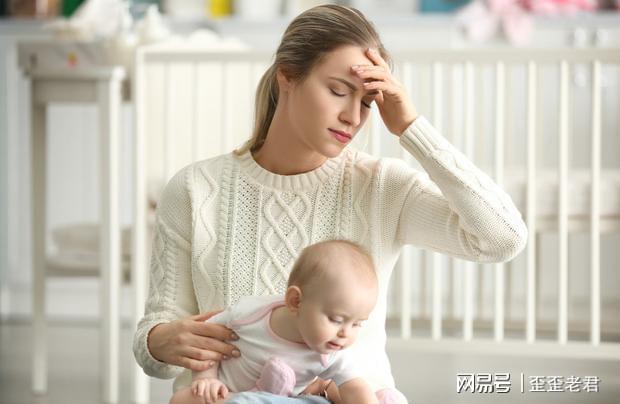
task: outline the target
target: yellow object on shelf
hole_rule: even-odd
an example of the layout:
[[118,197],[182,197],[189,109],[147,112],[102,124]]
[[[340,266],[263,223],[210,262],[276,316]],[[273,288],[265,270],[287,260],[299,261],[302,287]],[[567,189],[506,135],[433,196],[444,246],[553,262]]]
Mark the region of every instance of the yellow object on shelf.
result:
[[207,0],[208,12],[210,16],[215,18],[228,16],[232,14],[232,0]]

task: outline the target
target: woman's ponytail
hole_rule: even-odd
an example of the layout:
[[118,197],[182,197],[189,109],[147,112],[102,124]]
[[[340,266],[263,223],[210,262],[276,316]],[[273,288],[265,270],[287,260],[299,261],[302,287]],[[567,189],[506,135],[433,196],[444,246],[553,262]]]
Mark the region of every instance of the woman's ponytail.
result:
[[272,64],[270,68],[264,73],[257,87],[255,98],[255,121],[252,136],[240,149],[235,150],[236,155],[241,155],[248,151],[254,152],[262,146],[266,138],[268,130],[274,115],[276,109],[278,97],[278,88],[276,75],[277,71],[276,65]]

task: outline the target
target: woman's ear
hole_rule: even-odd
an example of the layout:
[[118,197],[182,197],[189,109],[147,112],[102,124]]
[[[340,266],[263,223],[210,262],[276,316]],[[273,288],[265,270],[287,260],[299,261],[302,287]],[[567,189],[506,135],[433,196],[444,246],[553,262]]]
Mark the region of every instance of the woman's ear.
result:
[[281,67],[277,69],[276,73],[276,77],[280,91],[288,91],[292,85],[292,81],[288,78],[286,73]]
[[289,286],[285,294],[285,302],[286,306],[293,314],[297,314],[299,310],[300,305],[302,298],[302,293],[301,289],[297,286]]

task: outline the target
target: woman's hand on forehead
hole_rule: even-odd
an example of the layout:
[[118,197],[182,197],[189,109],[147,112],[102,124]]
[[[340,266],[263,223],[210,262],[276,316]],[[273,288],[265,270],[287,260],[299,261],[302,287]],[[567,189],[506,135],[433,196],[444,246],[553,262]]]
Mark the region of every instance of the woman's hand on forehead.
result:
[[390,132],[399,136],[406,130],[417,117],[417,112],[410,100],[403,85],[393,76],[387,63],[380,55],[378,51],[369,48],[365,51],[365,55],[373,62],[373,65],[361,64],[352,65],[351,69],[354,75],[363,81],[363,89],[369,92],[374,91],[378,91],[378,95],[375,99],[377,103],[382,120]]

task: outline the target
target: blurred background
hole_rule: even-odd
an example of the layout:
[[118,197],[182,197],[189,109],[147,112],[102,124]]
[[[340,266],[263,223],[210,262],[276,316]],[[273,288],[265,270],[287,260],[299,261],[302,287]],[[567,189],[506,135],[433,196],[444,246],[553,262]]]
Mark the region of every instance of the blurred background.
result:
[[[0,0],[0,403],[167,402],[171,389],[170,381],[141,380],[131,352],[131,337],[143,300],[148,258],[135,266],[134,254],[148,256],[149,226],[161,189],[172,174],[189,162],[230,151],[250,135],[254,85],[270,61],[288,22],[301,11],[326,2],[299,0]],[[396,381],[412,403],[535,402],[618,404],[620,388],[620,176],[620,0],[355,0],[331,2],[357,7],[374,22],[388,50],[395,54],[396,73],[407,86],[416,106],[457,146],[493,177],[502,176],[506,188],[526,218],[529,195],[534,192],[533,222],[537,228],[526,251],[506,266],[477,265],[471,276],[467,264],[409,249],[396,268],[390,296],[389,345]],[[105,74],[118,86],[119,115],[109,121],[118,127],[118,213],[120,236],[118,295],[105,294],[110,281],[100,277],[102,210],[107,202],[99,186],[103,174],[100,117],[108,116],[95,95],[98,87],[74,88],[77,78]],[[33,189],[32,129],[41,123],[30,107],[43,104],[46,139],[43,170],[47,184],[44,211],[44,285],[36,288],[33,254],[32,208],[39,205]],[[528,376],[597,376],[602,380],[599,393],[528,393]],[[456,394],[457,373],[511,373],[511,394]],[[377,155],[403,158],[396,142],[380,127],[375,110],[358,147]],[[106,297],[118,303],[118,354],[106,354],[115,335],[104,316]],[[136,188],[136,167],[140,135],[144,149],[144,191]],[[46,329],[32,328],[37,296],[42,296]],[[132,238],[138,225],[145,229],[146,251],[133,249]],[[530,61],[538,66],[536,82],[530,82]],[[563,58],[570,63],[565,76],[559,63]],[[519,391],[521,373],[526,381],[525,394]],[[535,130],[533,155],[528,133]],[[116,83],[112,71],[122,71],[122,78]],[[592,191],[599,189],[600,201],[593,200]],[[535,167],[534,178],[527,175],[529,167]],[[595,60],[604,60],[598,74]],[[566,139],[562,134],[564,123],[569,128]],[[502,169],[497,171],[499,146]],[[117,356],[120,365],[105,360]],[[471,75],[465,62],[474,63]],[[535,310],[528,305],[535,296]],[[144,217],[136,224],[136,212]]]

